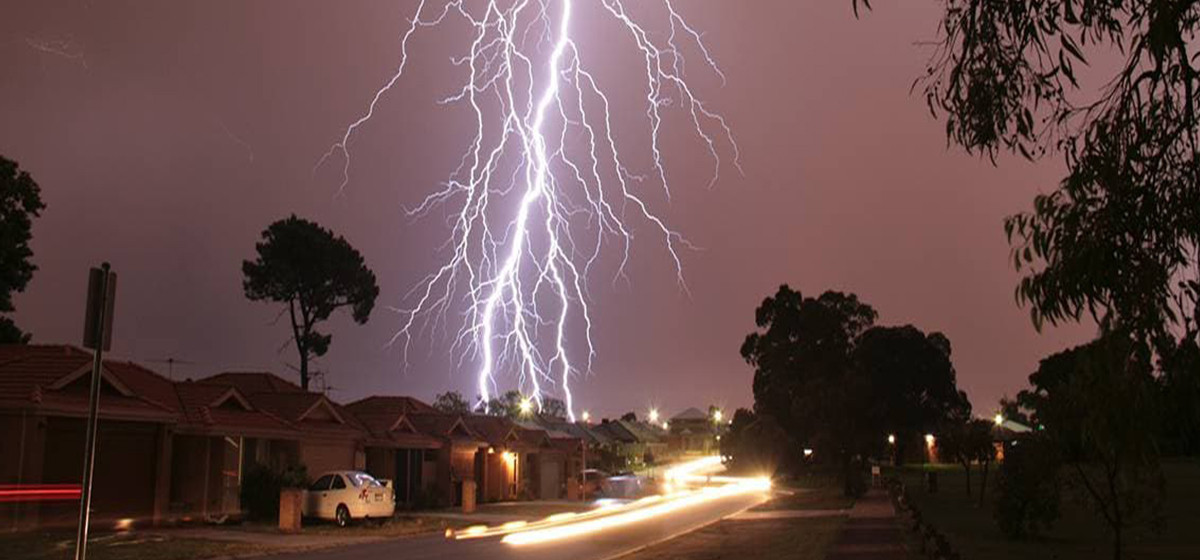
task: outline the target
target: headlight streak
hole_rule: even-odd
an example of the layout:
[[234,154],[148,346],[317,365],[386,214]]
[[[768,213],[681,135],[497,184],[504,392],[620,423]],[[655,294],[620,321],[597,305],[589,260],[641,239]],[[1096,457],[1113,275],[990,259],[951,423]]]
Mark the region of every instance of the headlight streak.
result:
[[[587,274],[599,258],[605,239],[613,235],[623,247],[615,278],[624,278],[633,236],[624,209],[649,223],[663,241],[681,287],[686,291],[677,247],[687,242],[654,213],[636,187],[657,186],[669,197],[670,186],[660,142],[665,106],[679,108],[715,163],[710,185],[717,181],[721,167],[720,146],[727,145],[740,172],[738,147],[724,118],[704,105],[684,78],[684,45],[700,55],[706,67],[724,82],[725,78],[696,30],[687,23],[669,0],[661,0],[669,32],[665,38],[644,28],[626,8],[626,0],[602,0],[593,7],[616,22],[639,53],[648,135],[651,177],[639,177],[631,171],[615,139],[609,96],[585,64],[580,46],[570,33],[575,0],[488,0],[469,9],[465,0],[421,0],[401,40],[399,64],[390,79],[375,93],[364,114],[349,125],[316,166],[337,155],[343,159],[340,192],[350,183],[350,141],[374,116],[381,100],[401,80],[409,60],[409,41],[416,32],[461,17],[471,32],[468,53],[452,61],[469,74],[464,86],[441,101],[470,107],[475,127],[473,141],[445,184],[407,212],[411,216],[424,216],[440,205],[452,206],[448,260],[411,290],[413,306],[402,310],[403,324],[391,341],[403,340],[405,360],[416,329],[435,329],[455,304],[464,301],[463,324],[450,345],[459,365],[470,359],[478,363],[476,386],[482,407],[500,390],[497,374],[513,371],[516,387],[540,408],[549,385],[558,383],[570,421],[575,421],[571,378],[591,371],[595,351],[587,292]],[[578,321],[580,346],[586,346],[586,360],[573,361],[568,354],[568,321]],[[578,246],[576,237],[583,227],[595,228],[585,246]],[[507,209],[506,194],[520,203]]]
[[495,527],[474,526],[458,531],[447,531],[446,536],[459,540],[503,536],[502,541],[513,545],[522,545],[563,539],[633,524],[719,499],[741,494],[768,491],[771,487],[770,479],[763,477],[755,478],[701,475],[695,473],[721,470],[720,458],[714,455],[672,467],[665,473],[668,484],[708,483],[720,485],[674,491],[645,497],[632,502],[608,504],[583,513],[558,513],[536,521],[507,523]]
[[572,523],[526,531],[511,533],[502,538],[502,542],[514,545],[529,545],[578,537],[644,521],[715,500],[745,493],[767,491],[770,487],[769,482],[762,479],[744,479],[738,482],[718,487],[708,487],[674,495],[668,498],[657,500],[650,505],[576,523]]

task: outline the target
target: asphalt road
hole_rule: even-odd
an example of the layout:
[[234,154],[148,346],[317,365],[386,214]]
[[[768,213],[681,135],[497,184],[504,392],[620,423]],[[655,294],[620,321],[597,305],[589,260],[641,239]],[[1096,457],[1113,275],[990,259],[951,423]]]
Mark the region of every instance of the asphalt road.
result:
[[491,560],[517,559],[534,560],[564,559],[569,560],[602,560],[619,556],[691,531],[728,516],[736,514],[765,501],[767,497],[765,493],[751,492],[721,498],[655,518],[589,535],[583,538],[520,546],[500,542],[499,538],[452,540],[439,536],[408,538],[298,553],[273,555],[272,559],[293,560],[428,560],[434,559]]

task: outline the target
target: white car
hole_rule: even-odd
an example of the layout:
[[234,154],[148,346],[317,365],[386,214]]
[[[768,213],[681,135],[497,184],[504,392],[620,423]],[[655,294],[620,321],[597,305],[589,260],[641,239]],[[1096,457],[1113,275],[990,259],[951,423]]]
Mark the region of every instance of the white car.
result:
[[379,519],[392,517],[395,509],[394,492],[390,481],[376,479],[363,471],[335,471],[322,474],[308,489],[305,496],[302,511],[304,517],[334,521],[339,526],[345,526],[355,519]]

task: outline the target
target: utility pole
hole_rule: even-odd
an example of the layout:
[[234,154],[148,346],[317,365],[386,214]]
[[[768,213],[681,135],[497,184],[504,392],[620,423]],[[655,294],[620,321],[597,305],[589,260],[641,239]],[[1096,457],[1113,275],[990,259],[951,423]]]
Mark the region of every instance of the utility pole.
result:
[[94,350],[85,443],[79,519],[74,560],[85,560],[89,525],[94,463],[97,439],[98,410],[103,352],[111,348],[112,317],[115,298],[116,275],[110,271],[110,264],[106,262],[99,268],[92,268],[89,275],[88,293],[83,345]]

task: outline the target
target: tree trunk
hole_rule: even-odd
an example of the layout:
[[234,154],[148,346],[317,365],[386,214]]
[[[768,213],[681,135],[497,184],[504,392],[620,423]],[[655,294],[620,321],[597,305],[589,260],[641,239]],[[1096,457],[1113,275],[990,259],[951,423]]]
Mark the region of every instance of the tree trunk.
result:
[[308,363],[308,359],[307,352],[302,347],[299,351],[300,353],[300,367],[299,365],[301,386],[303,391],[308,391],[309,386]]
[[[291,299],[288,303],[288,307],[293,333],[293,339],[296,345],[300,358],[300,377],[302,390],[308,391],[308,355],[306,345],[308,327],[306,322],[302,332],[302,327],[297,318],[296,309],[296,299]],[[304,316],[304,311],[303,304],[301,304],[301,315]]]
[[971,498],[972,495],[971,490],[971,470],[969,462],[962,462],[966,475],[965,479],[966,481],[966,493],[968,498]]
[[1113,560],[1120,560],[1122,556],[1122,530],[1120,526],[1114,527],[1113,554]]
[[987,483],[990,461],[985,461],[983,464],[983,468],[979,501],[979,505],[982,509],[986,496]]

